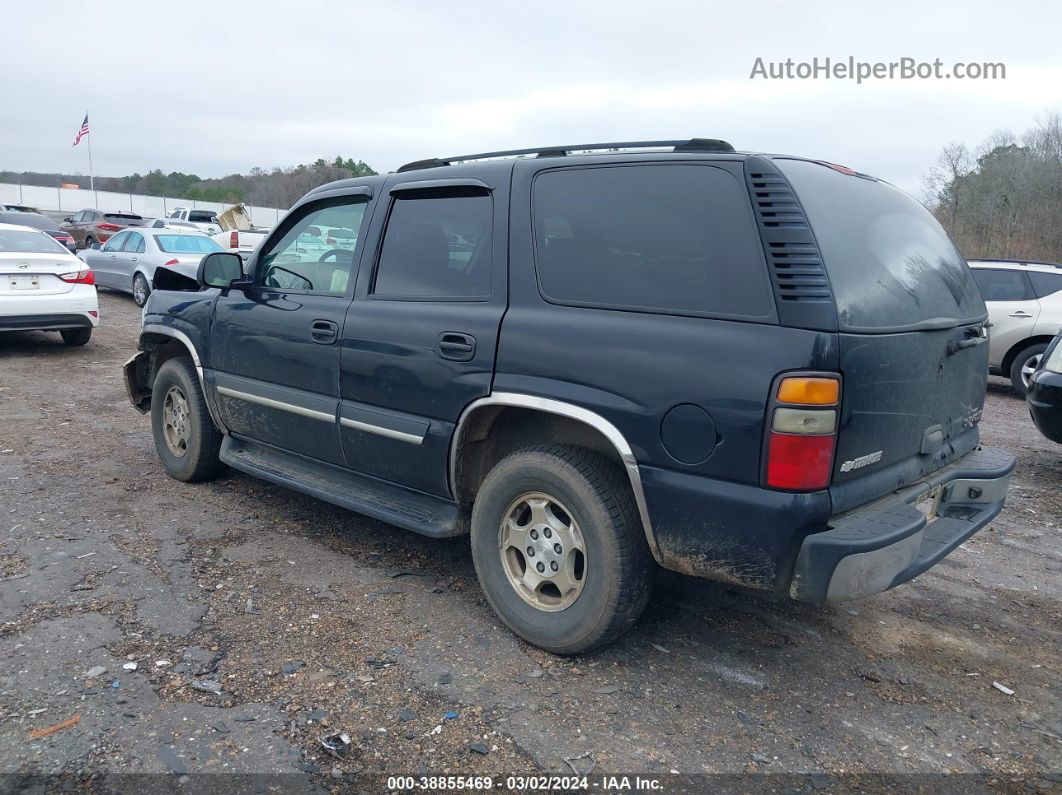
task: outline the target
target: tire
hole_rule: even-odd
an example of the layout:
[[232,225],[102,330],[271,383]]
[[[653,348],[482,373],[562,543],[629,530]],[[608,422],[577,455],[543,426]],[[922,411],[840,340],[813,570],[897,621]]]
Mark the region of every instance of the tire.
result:
[[168,473],[176,479],[187,482],[203,481],[217,476],[225,468],[218,457],[222,436],[210,417],[194,366],[187,357],[178,357],[164,362],[155,378],[152,389],[151,413],[153,434],[158,455]]
[[1011,364],[1009,376],[1013,387],[1020,397],[1026,398],[1028,390],[1027,379],[1031,372],[1023,373],[1024,368],[1032,366],[1033,371],[1041,356],[1046,349],[1048,343],[1034,343],[1018,351]]
[[91,337],[92,332],[92,328],[77,328],[59,331],[64,343],[69,346],[82,346],[88,343]]
[[[584,653],[614,640],[634,623],[647,605],[651,589],[653,564],[625,470],[595,452],[575,446],[556,444],[522,449],[502,460],[489,472],[479,490],[472,513],[471,538],[473,558],[480,584],[492,608],[511,630],[530,643],[554,654]],[[569,582],[581,580],[580,586],[563,596],[550,579],[531,593],[512,579],[521,570],[520,559],[527,578],[529,565],[560,563],[556,574]],[[514,545],[502,547],[511,531],[521,544],[539,544],[535,559]],[[539,505],[538,518],[552,517],[549,522],[536,524],[531,503]],[[555,556],[550,545],[560,538],[567,546],[556,544],[563,552]],[[503,525],[511,516],[519,530],[509,531]],[[542,499],[549,501],[549,512],[541,511]],[[557,528],[546,542],[550,525]],[[577,550],[582,543],[581,566]]]
[[151,291],[150,285],[142,273],[138,273],[134,275],[132,287],[132,293],[134,301],[139,308],[144,306]]
[[84,248],[88,249],[92,249],[98,245],[97,241],[93,237],[89,236],[85,239],[85,244]]

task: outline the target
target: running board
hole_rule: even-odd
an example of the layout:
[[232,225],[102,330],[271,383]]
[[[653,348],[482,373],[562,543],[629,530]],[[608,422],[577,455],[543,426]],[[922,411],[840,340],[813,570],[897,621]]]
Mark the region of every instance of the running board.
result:
[[468,519],[456,505],[440,498],[407,489],[321,462],[317,462],[249,441],[225,436],[220,451],[220,459],[229,466],[253,476],[309,495],[359,513],[426,536],[440,538],[468,534]]

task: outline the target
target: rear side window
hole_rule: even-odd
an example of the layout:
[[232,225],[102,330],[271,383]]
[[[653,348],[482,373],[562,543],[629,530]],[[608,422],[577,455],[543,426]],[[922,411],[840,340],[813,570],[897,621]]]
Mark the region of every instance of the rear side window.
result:
[[373,293],[381,297],[411,300],[482,300],[491,296],[492,238],[492,198],[483,191],[463,189],[400,192],[393,204],[385,233],[377,268]]
[[1038,298],[1044,298],[1062,291],[1062,274],[1056,274],[1033,271],[1029,271],[1028,276],[1032,284],[1033,290]]
[[744,185],[721,168],[680,164],[655,164],[555,170],[541,173],[534,182],[532,205],[537,267],[541,293],[553,303],[654,312],[774,320],[774,305],[763,256]]
[[839,326],[844,330],[879,332],[920,328],[944,328],[984,319],[986,310],[968,265],[935,218],[913,198],[887,183],[846,174],[816,162],[777,158],[774,162],[793,186],[809,220],[820,249],[837,306]]
[[985,301],[1015,301],[1030,300],[1034,297],[1022,272],[1015,270],[974,268],[972,273],[982,296]]

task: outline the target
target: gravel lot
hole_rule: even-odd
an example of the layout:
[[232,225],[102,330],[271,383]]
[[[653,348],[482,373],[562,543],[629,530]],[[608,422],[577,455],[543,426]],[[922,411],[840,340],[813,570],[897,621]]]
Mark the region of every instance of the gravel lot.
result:
[[[1062,767],[1062,449],[1037,435],[1023,403],[998,379],[990,387],[981,430],[985,443],[1009,448],[1019,458],[1008,507],[997,522],[914,583],[863,602],[820,608],[663,572],[645,618],[619,642],[594,655],[560,659],[527,646],[498,624],[480,594],[465,539],[428,540],[232,472],[210,484],[188,485],[167,478],[155,455],[149,424],[125,400],[120,366],[134,350],[140,313],[129,297],[101,291],[103,323],[85,349],[69,349],[53,334],[0,335],[0,774],[0,788],[81,786],[98,774],[170,773],[153,781],[178,782],[186,772],[281,774],[284,788],[323,792],[351,783],[379,792],[386,774],[615,772],[656,776],[785,773],[751,781],[791,789],[886,789],[936,781],[1026,791],[1057,788]],[[320,740],[339,731],[350,736],[349,746],[331,755]],[[30,732],[76,717],[79,722],[38,739]]]

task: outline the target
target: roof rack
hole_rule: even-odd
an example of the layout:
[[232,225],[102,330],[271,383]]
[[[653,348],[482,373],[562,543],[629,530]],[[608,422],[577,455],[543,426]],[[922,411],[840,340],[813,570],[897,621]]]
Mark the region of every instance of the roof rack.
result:
[[997,258],[985,257],[980,257],[976,258],[968,258],[968,262],[976,262],[999,263],[1027,266],[1031,265],[1058,268],[1062,269],[1062,264],[1044,261],[1016,259]]
[[719,139],[694,138],[686,140],[623,142],[594,143],[499,151],[441,158],[431,158],[407,163],[398,168],[398,172],[446,166],[456,163],[497,158],[526,156],[545,157],[561,157],[577,152],[672,148],[673,152],[735,152],[734,147],[727,142]]

